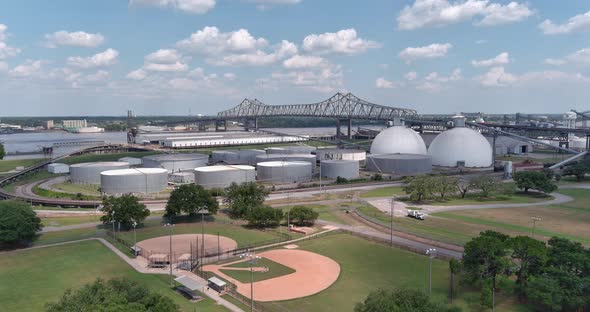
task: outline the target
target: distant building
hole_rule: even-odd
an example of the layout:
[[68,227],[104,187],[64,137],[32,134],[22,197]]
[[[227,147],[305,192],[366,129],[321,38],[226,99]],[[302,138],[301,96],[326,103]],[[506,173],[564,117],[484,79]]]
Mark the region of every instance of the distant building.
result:
[[63,120],[63,127],[66,128],[86,128],[87,126],[87,122],[84,118],[84,120]]
[[45,123],[45,127],[47,130],[55,128],[54,127],[54,121],[52,120],[47,120]]

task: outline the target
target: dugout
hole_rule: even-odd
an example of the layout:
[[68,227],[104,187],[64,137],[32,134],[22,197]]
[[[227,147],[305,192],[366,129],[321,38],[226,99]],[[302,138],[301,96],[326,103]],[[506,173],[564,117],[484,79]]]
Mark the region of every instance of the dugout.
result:
[[223,281],[220,279],[216,277],[212,277],[208,279],[208,286],[213,289],[220,293],[221,293],[225,292],[226,288],[225,290],[227,284]]

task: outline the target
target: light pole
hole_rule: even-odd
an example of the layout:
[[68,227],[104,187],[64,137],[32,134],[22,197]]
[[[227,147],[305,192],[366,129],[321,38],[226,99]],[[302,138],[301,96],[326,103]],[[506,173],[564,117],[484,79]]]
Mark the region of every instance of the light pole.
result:
[[112,218],[113,232],[113,239],[116,243],[116,239],[115,224],[115,211],[113,210],[111,214]]
[[134,244],[133,246],[134,256],[138,257],[137,256],[137,249],[136,245],[137,241],[136,234],[136,229],[137,223],[134,219],[132,224],[134,231]]
[[438,251],[434,248],[430,248],[426,250],[426,255],[430,256],[429,257],[429,296],[431,296],[432,290],[432,261],[436,256],[436,252]]
[[242,259],[248,259],[247,261],[249,265],[250,269],[251,281],[251,292],[250,297],[251,301],[251,305],[250,307],[252,312],[254,311],[254,307],[253,286],[253,265],[261,258],[258,256],[253,255],[255,254],[249,253],[245,253],[240,255],[241,260]]
[[538,221],[542,221],[542,219],[538,217],[531,217],[532,223],[533,221],[532,234],[532,238],[536,237],[535,236],[536,222]]
[[165,225],[164,226],[169,228],[169,257],[170,277],[170,286],[172,287],[174,286],[173,281],[173,274],[172,251],[172,232],[174,225],[175,224],[168,223]]
[[200,210],[201,214],[201,260],[200,262],[201,274],[203,273],[202,269],[204,256],[205,250],[204,230],[204,214],[203,209]]
[[390,242],[392,248],[393,246],[393,225],[394,211],[394,207],[395,197],[394,195],[391,199],[391,203],[390,212],[391,213],[390,220]]

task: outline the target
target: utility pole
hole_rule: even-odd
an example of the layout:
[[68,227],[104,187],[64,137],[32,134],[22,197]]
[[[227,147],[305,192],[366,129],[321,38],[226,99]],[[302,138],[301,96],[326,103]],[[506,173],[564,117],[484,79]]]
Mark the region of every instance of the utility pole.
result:
[[436,257],[436,252],[438,251],[434,248],[430,248],[426,250],[426,255],[430,256],[429,257],[429,295],[431,298],[432,292],[432,262],[434,257]]
[[172,253],[172,232],[174,225],[170,223],[168,223],[164,226],[169,228],[169,258],[170,278],[170,287],[172,287],[174,286],[173,279],[173,272]]
[[538,217],[531,217],[532,223],[533,221],[532,234],[532,238],[536,237],[535,236],[536,223],[537,221],[541,221],[542,219]]

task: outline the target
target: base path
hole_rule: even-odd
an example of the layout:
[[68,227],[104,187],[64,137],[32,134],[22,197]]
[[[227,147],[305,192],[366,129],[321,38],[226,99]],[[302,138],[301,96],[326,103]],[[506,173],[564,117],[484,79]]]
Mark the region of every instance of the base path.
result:
[[[257,256],[263,257],[291,268],[296,271],[293,273],[253,283],[254,293],[254,300],[263,302],[287,300],[309,296],[318,293],[332,285],[338,278],[340,271],[340,267],[338,263],[327,257],[312,252],[301,250],[295,250],[282,249],[267,251],[257,254]],[[249,298],[250,296],[250,283],[242,283],[218,271],[225,268],[221,265],[208,265],[203,267],[203,270],[212,272],[236,285],[238,293]],[[224,265],[232,264],[237,262],[233,262]]]

